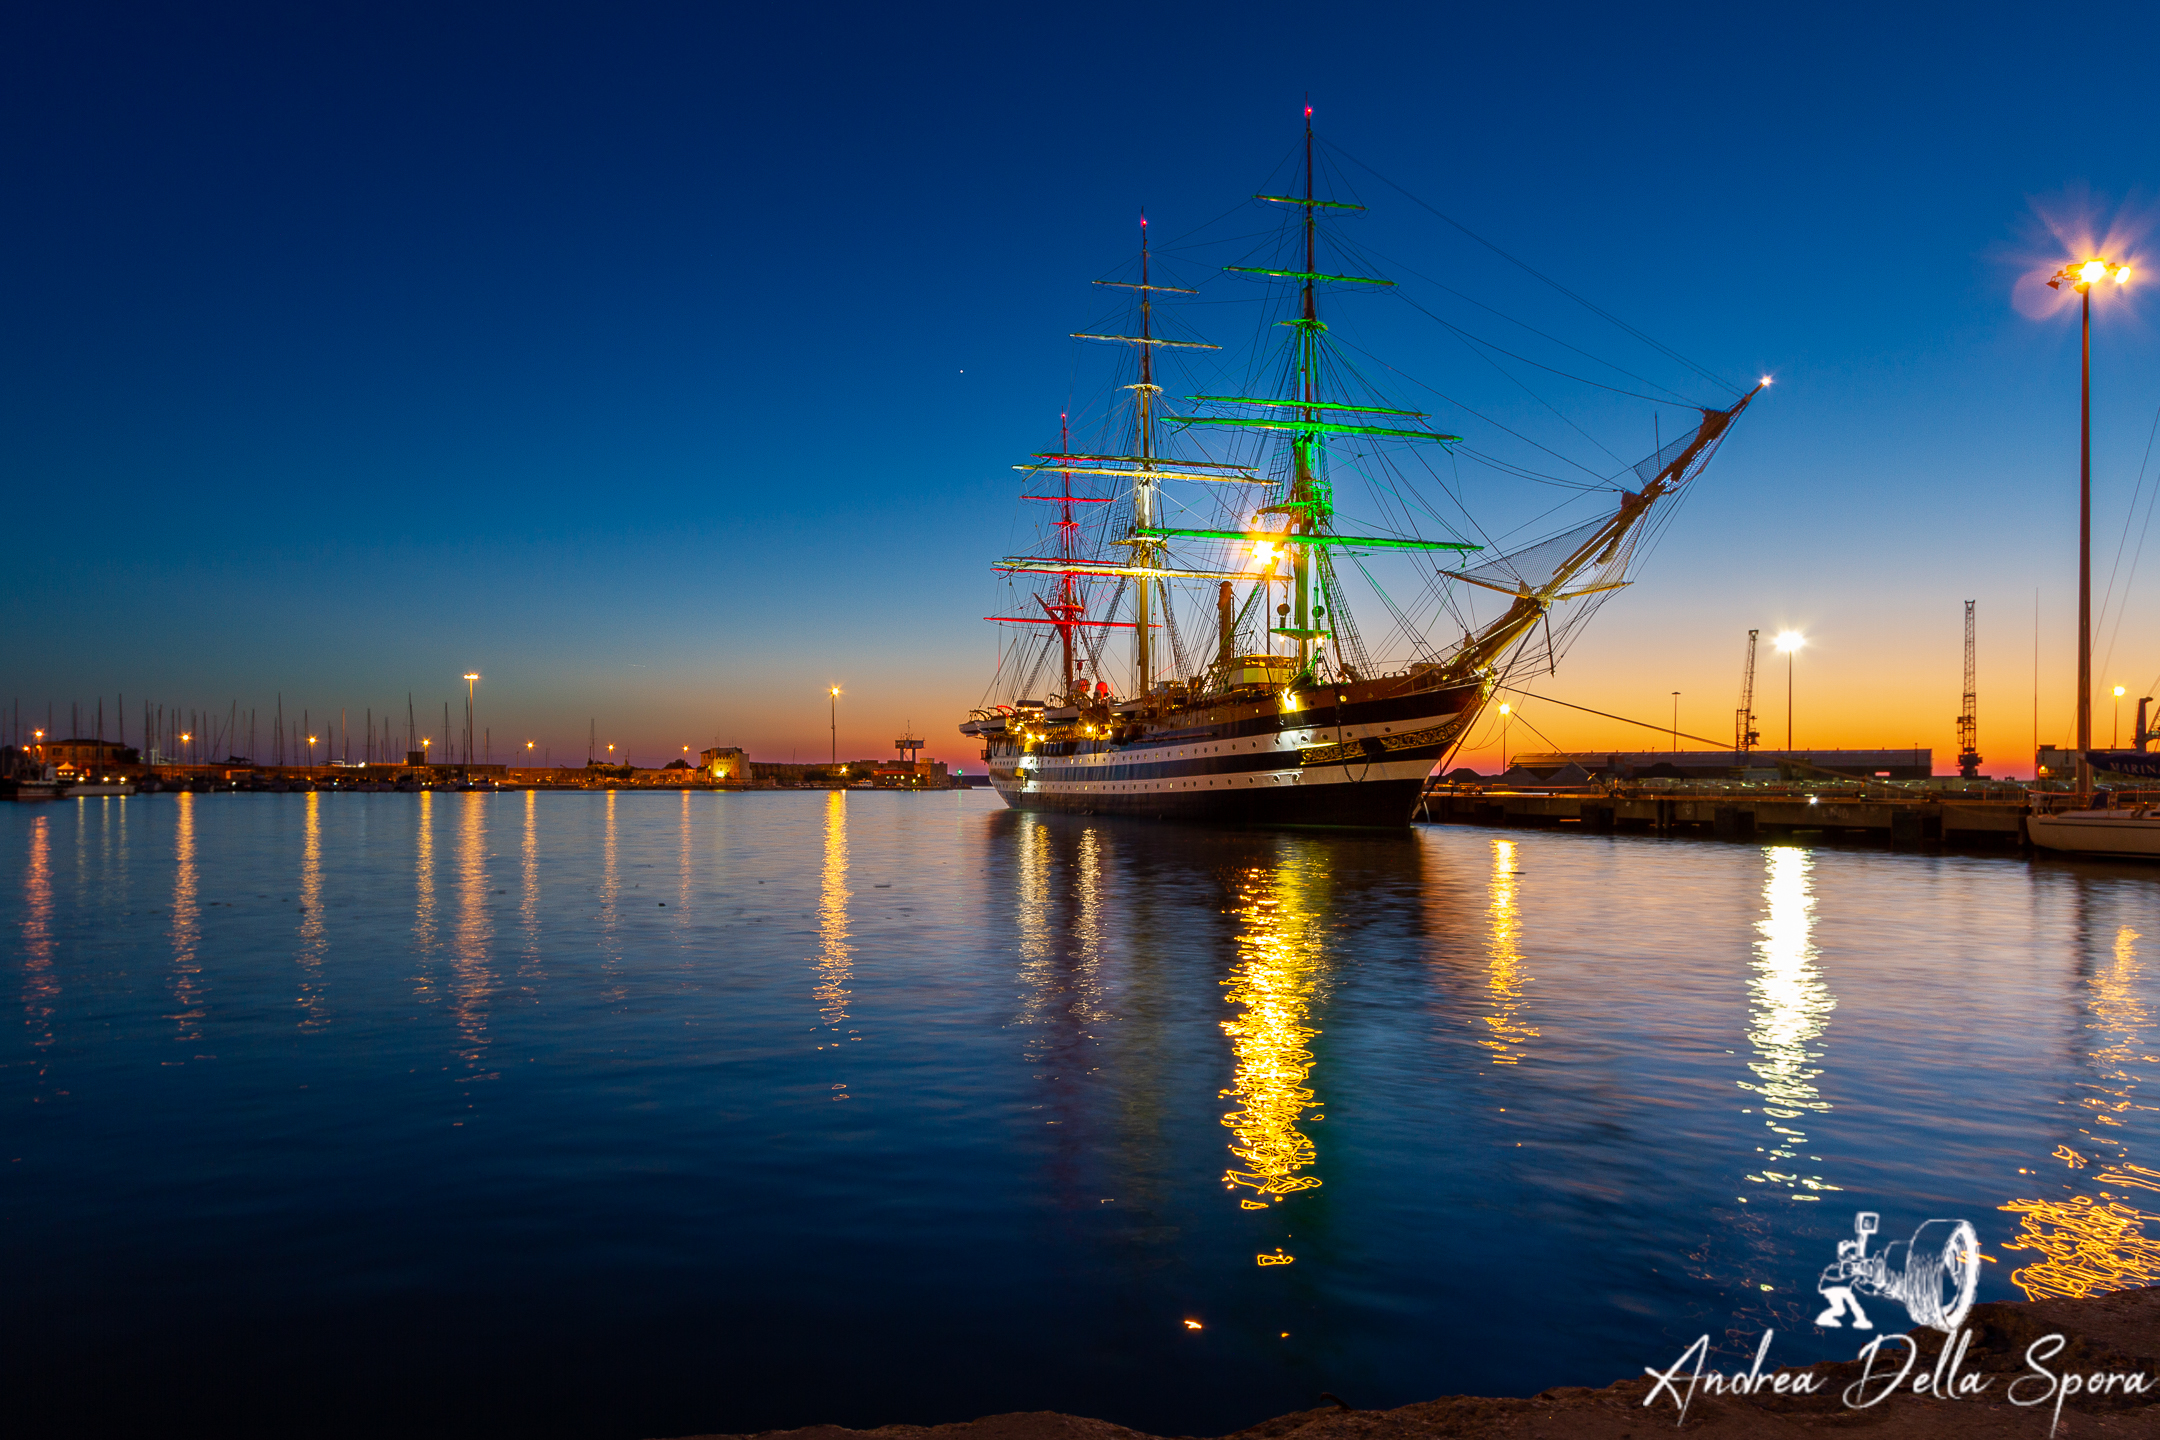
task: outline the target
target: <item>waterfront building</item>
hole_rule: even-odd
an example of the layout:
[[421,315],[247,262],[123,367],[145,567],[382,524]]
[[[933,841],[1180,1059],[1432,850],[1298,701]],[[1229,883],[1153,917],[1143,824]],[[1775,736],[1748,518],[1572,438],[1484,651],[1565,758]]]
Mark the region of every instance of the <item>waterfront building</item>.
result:
[[136,751],[116,741],[82,738],[70,738],[47,741],[26,747],[40,764],[52,765],[59,773],[72,774],[136,763]]

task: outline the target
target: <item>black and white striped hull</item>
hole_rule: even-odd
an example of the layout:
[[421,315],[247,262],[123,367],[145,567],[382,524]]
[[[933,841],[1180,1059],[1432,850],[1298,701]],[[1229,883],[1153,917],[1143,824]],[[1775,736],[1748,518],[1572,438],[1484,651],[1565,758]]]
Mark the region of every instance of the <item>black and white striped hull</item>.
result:
[[[1242,705],[1203,706],[1159,718],[1140,739],[1067,739],[1025,748],[1009,738],[994,739],[986,753],[993,785],[1009,806],[1022,809],[1250,824],[1397,826],[1409,824],[1430,771],[1452,752],[1483,698],[1480,687],[1468,685],[1392,696],[1366,693],[1309,697],[1298,711],[1284,710],[1274,698]],[[1343,688],[1363,693],[1379,687],[1369,682]]]

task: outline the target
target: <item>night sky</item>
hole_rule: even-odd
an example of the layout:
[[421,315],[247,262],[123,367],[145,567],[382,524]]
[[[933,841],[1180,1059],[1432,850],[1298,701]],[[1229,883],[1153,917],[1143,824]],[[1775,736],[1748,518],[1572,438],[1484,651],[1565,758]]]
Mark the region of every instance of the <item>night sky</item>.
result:
[[[17,6],[0,53],[7,224],[0,228],[0,446],[11,527],[3,701],[29,716],[125,694],[133,739],[143,699],[210,710],[433,710],[475,669],[492,742],[581,761],[589,723],[643,764],[719,741],[771,760],[826,753],[827,685],[841,684],[841,755],[882,754],[909,720],[941,759],[975,760],[954,729],[998,663],[989,560],[1029,543],[1012,462],[1049,445],[1089,358],[1065,336],[1102,312],[1090,280],[1125,272],[1143,205],[1159,238],[1236,236],[1240,202],[1284,171],[1308,94],[1335,168],[1373,208],[1361,244],[1619,364],[1664,364],[1658,353],[1463,239],[1406,191],[1718,376],[1775,376],[1646,566],[1539,691],[1641,718],[1729,736],[1746,629],[1801,628],[1796,738],[1802,746],[1928,744],[1950,769],[1964,599],[1980,601],[1980,740],[1989,773],[2030,773],[2037,590],[2041,740],[2066,738],[2074,702],[2077,326],[2033,278],[2097,245],[2152,267],[2094,309],[2095,593],[2106,592],[2160,402],[2151,79],[2160,22],[2135,6],[2092,22],[2027,8],[1199,7],[242,6]],[[1391,362],[1503,419],[1540,409],[1435,325],[1376,307],[1359,320]],[[2095,649],[2095,685],[2152,693],[2160,535],[2128,589],[2119,574]],[[1651,451],[1653,408],[1550,380],[1537,393],[1629,462]],[[1531,703],[1510,746],[1655,747],[1656,736]],[[1784,740],[1783,666],[1764,663],[1763,733]],[[1223,255],[1196,243],[1175,265],[1211,299]],[[1594,453],[1547,410],[1540,441]],[[2157,483],[2148,462],[2122,571]]]

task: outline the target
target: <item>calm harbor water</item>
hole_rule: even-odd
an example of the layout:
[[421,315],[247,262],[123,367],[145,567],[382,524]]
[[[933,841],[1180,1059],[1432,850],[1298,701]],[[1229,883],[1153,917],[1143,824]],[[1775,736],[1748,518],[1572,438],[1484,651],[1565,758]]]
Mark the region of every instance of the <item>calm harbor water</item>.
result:
[[[1016,813],[969,794],[176,795],[0,806],[0,924],[18,1019],[0,1041],[8,1405],[42,1429],[214,1425],[227,1434],[382,1432],[640,1437],[811,1423],[935,1422],[1012,1409],[1063,1408],[1166,1433],[1216,1434],[1338,1393],[1359,1406],[1612,1381],[1711,1333],[1735,1362],[1773,1325],[1776,1362],[1851,1355],[1853,1333],[1814,1330],[1815,1279],[1862,1208],[1882,1212],[1885,1242],[1936,1216],[1970,1218],[1985,1244],[1983,1299],[2144,1281],[2159,1268],[2160,1132],[2140,1086],[2160,1044],[2160,870],[1797,846],[1428,827],[1404,834],[1222,832]],[[1890,1301],[1866,1301],[1886,1329],[1911,1323]]]

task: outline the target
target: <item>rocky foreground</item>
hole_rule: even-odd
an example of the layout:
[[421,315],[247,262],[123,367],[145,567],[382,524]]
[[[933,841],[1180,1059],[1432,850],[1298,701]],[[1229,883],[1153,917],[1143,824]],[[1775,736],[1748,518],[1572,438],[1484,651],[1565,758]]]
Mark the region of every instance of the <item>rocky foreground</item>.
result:
[[[1919,1353],[1899,1391],[1865,1408],[1849,1408],[1842,1397],[1863,1374],[1859,1362],[1828,1363],[1764,1373],[1818,1376],[1814,1394],[1779,1395],[1768,1382],[1749,1394],[1710,1394],[1707,1370],[1689,1402],[1682,1430],[1693,1437],[1761,1437],[1846,1434],[1931,1440],[2059,1437],[2160,1436],[2160,1286],[2081,1299],[1975,1306],[1966,1325],[1970,1337],[1956,1373],[1976,1377],[1963,1400],[1915,1392],[1914,1380],[1937,1373],[1943,1336],[1932,1330],[1910,1331]],[[1644,1440],[1674,1429],[1681,1417],[1669,1394],[1644,1408],[1655,1381],[1637,1376],[1601,1389],[1562,1387],[1527,1399],[1456,1396],[1385,1410],[1359,1410],[1337,1405],[1285,1415],[1237,1432],[1221,1440],[1423,1440],[1429,1437],[1566,1437],[1570,1440]],[[893,1425],[863,1431],[823,1425],[746,1436],[707,1436],[694,1440],[1160,1440],[1106,1421],[1049,1412],[1023,1412],[935,1426]],[[2028,1347],[2057,1332],[2067,1344],[2041,1363],[2056,1377],[2077,1376],[2077,1386],[2045,1379],[2028,1367]],[[1874,1398],[1903,1362],[1891,1341],[1863,1398]],[[2093,1379],[2109,1376],[2145,1376],[2144,1392],[2124,1394],[2122,1382]],[[2007,1392],[2022,1376],[2016,1398],[2040,1403],[2013,1405]],[[2107,1393],[2085,1393],[2098,1383]]]

